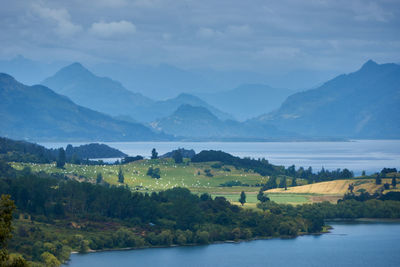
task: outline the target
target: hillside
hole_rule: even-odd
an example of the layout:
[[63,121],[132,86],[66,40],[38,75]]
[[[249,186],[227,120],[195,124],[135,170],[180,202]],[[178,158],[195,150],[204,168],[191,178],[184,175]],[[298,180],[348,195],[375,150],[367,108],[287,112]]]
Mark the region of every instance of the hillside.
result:
[[369,60],[361,69],[353,73],[341,75],[327,82],[318,88],[289,96],[277,111],[264,115],[252,120],[252,123],[267,124],[272,124],[283,130],[291,131],[310,136],[320,136],[355,138],[400,138],[400,66],[395,64],[378,64]]
[[285,99],[295,91],[284,89],[280,89],[274,88],[261,84],[244,84],[232,90],[220,92],[204,94],[199,94],[200,97],[212,105],[222,110],[234,115],[237,119],[242,120],[250,119],[250,118],[258,116],[261,114],[267,113],[279,108]]
[[132,122],[132,119],[141,122],[150,122],[154,120],[170,114],[182,104],[188,104],[206,107],[218,117],[222,119],[232,118],[231,116],[216,109],[197,97],[187,94],[180,94],[179,96],[165,100],[155,101],[146,97],[139,93],[135,93],[127,89],[120,83],[109,78],[97,76],[91,72],[79,63],[75,63],[61,69],[54,75],[48,78],[41,83],[61,94],[67,96],[76,103],[94,110]]
[[29,86],[24,85],[18,82],[12,77],[6,74],[0,74],[0,135],[17,139],[44,140],[81,140],[112,141],[123,140],[131,141],[138,140],[165,140],[167,137],[162,134],[155,133],[143,125],[119,121],[101,113],[83,107],[76,104],[66,97],[58,94],[46,87],[41,85]]

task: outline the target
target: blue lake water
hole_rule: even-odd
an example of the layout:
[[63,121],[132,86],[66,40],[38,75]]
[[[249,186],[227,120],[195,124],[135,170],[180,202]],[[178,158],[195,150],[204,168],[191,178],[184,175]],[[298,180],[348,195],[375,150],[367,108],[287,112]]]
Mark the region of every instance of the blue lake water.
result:
[[309,267],[316,266],[350,266],[354,267],[363,266],[400,266],[400,223],[336,223],[330,223],[334,228],[331,233],[315,236],[303,236],[293,239],[282,239],[260,240],[233,244],[229,243],[189,247],[158,248],[124,251],[103,252],[87,254],[75,254],[71,256],[70,267],[93,266],[99,267],[106,266],[169,266],[180,267],[227,266],[231,267],[256,266],[295,266],[300,267],[305,266]]
[[[265,158],[274,164],[288,166],[294,164],[298,167],[302,166],[307,167],[311,166],[315,170],[319,170],[322,166],[326,169],[348,168],[358,174],[365,170],[369,173],[375,172],[380,170],[384,167],[393,167],[400,168],[400,140],[355,140],[348,142],[107,142],[105,144],[118,149],[129,155],[140,155],[149,157],[152,148],[156,148],[160,155],[175,149],[180,148],[193,149],[197,152],[210,149],[221,150],[240,157]],[[51,148],[66,147],[67,143],[42,143],[42,145]],[[70,143],[75,146],[84,143]]]

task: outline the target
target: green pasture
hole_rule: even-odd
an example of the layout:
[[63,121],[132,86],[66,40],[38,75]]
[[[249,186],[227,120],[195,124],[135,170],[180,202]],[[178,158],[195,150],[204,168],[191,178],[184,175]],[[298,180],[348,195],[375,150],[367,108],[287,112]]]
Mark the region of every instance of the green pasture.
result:
[[[219,185],[229,181],[240,181],[245,184],[252,185],[263,183],[269,178],[260,176],[259,174],[249,171],[237,170],[232,166],[224,166],[221,168],[212,168],[213,162],[201,163],[189,163],[175,164],[172,159],[159,159],[155,160],[143,160],[122,165],[80,165],[66,164],[63,170],[55,167],[55,163],[51,164],[12,163],[13,167],[17,169],[21,169],[25,167],[30,167],[32,171],[36,172],[43,171],[49,173],[61,173],[79,181],[95,182],[98,172],[102,174],[104,181],[112,185],[121,185],[118,181],[118,176],[119,168],[122,169],[124,176],[124,183],[134,190],[149,191],[156,191],[163,190],[175,187],[186,187],[195,192],[211,192],[216,188],[229,191],[233,188],[225,187],[219,187]],[[161,173],[161,178],[156,179],[146,175],[148,167],[159,168]],[[212,177],[206,175],[206,169],[209,169]],[[226,171],[227,167],[231,171]]]

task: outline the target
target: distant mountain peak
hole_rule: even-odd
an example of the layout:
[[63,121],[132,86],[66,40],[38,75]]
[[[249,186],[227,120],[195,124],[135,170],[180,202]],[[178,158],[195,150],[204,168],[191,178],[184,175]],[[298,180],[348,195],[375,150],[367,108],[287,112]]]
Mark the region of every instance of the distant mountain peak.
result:
[[81,72],[92,73],[80,63],[79,62],[75,62],[61,69],[60,72],[63,71],[68,71]]
[[188,104],[183,104],[178,107],[178,109],[173,113],[175,114],[192,113],[194,112],[199,113],[207,114],[216,118],[217,118],[215,115],[206,108],[201,106],[195,106]]
[[371,60],[369,60],[365,63],[363,65],[361,69],[364,70],[374,68],[377,66],[379,66],[379,64],[378,64],[374,61],[370,59]]
[[197,97],[191,94],[185,93],[181,93],[175,98],[178,99],[194,99],[196,98],[197,100]]

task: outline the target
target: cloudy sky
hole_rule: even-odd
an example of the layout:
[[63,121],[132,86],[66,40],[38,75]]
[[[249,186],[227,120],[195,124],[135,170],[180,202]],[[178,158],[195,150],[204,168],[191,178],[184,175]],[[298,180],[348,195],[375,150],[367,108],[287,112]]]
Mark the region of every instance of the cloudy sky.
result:
[[366,1],[362,0],[285,0],[273,1],[251,0],[109,0],[70,0],[66,1],[0,0],[0,59],[7,59],[19,54],[35,60],[59,60],[78,61],[90,64],[105,62],[118,62],[148,64],[154,65],[165,63],[188,69],[193,68],[211,68],[219,70],[243,70],[273,72],[286,72],[299,69],[316,70],[354,70],[370,58],[380,63],[389,62],[400,62],[400,1],[396,0]]

